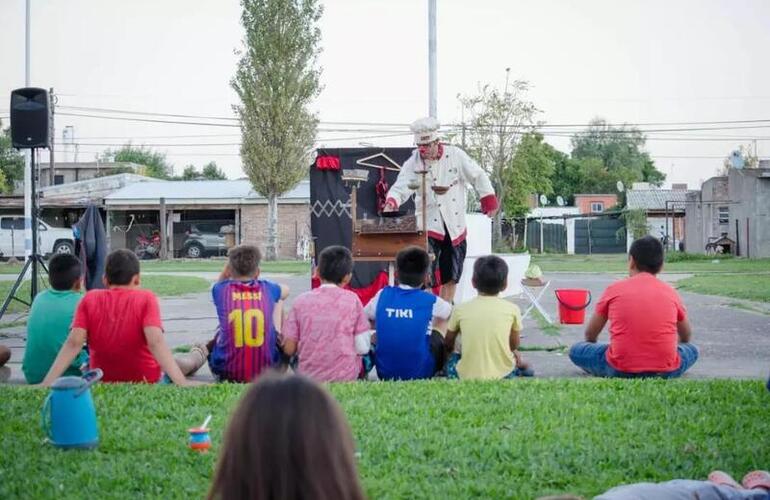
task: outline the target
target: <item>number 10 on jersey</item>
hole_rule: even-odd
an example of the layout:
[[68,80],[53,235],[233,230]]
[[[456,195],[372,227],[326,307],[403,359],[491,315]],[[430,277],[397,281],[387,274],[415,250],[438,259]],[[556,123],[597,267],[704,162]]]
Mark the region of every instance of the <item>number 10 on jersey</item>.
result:
[[234,336],[235,347],[238,348],[245,346],[254,347],[260,347],[264,342],[264,334],[265,324],[263,311],[259,309],[254,308],[245,310],[239,309],[235,309],[230,312],[228,316],[228,320],[231,325]]

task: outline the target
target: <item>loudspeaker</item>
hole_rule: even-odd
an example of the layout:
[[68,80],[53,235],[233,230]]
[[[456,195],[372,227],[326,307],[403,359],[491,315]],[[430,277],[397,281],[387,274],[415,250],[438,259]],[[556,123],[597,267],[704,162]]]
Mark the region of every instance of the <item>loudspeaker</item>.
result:
[[29,88],[14,89],[11,94],[10,111],[10,119],[12,143],[14,148],[44,148],[49,146],[49,122],[50,116],[48,92],[42,88]]

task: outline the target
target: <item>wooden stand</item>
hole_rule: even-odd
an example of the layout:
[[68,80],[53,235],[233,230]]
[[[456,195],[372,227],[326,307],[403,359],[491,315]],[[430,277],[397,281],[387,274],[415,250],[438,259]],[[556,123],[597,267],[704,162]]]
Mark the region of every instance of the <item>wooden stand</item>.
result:
[[417,224],[416,215],[407,215],[393,218],[389,217],[380,217],[376,219],[357,219],[357,190],[360,185],[361,179],[354,176],[346,178],[343,174],[343,181],[351,187],[352,252],[355,261],[366,261],[388,262],[389,285],[394,285],[394,264],[397,253],[407,246],[417,246],[427,251],[429,250],[427,238],[426,223],[426,186],[425,175],[428,171],[416,172],[421,177],[422,207],[421,228]]

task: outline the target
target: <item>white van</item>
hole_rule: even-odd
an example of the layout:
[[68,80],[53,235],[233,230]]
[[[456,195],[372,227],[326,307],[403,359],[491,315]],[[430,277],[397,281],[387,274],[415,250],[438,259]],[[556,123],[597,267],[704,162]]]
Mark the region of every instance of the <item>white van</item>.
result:
[[[22,215],[0,215],[0,257],[5,258],[15,257],[23,258],[25,254],[25,244],[24,219]],[[38,250],[41,255],[58,254],[58,253],[69,254],[74,253],[74,239],[72,230],[68,228],[59,228],[53,227],[42,221],[39,221],[38,242]]]

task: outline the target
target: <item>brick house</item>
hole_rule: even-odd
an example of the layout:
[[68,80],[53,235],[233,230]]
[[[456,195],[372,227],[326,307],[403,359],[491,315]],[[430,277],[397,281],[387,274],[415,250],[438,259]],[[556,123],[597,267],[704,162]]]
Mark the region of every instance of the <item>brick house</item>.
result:
[[574,194],[574,204],[579,210],[579,214],[599,213],[603,212],[612,207],[616,206],[618,201],[616,194]]
[[[267,199],[255,192],[248,180],[184,181],[169,181],[156,180],[127,186],[105,197],[106,222],[111,248],[134,248],[139,238],[160,231],[161,213],[166,213],[168,239],[167,250],[175,257],[195,257],[203,255],[224,255],[232,244],[255,244],[264,250],[267,240]],[[295,259],[308,248],[310,240],[310,227],[309,210],[310,198],[309,181],[304,180],[278,199],[279,259]]]

